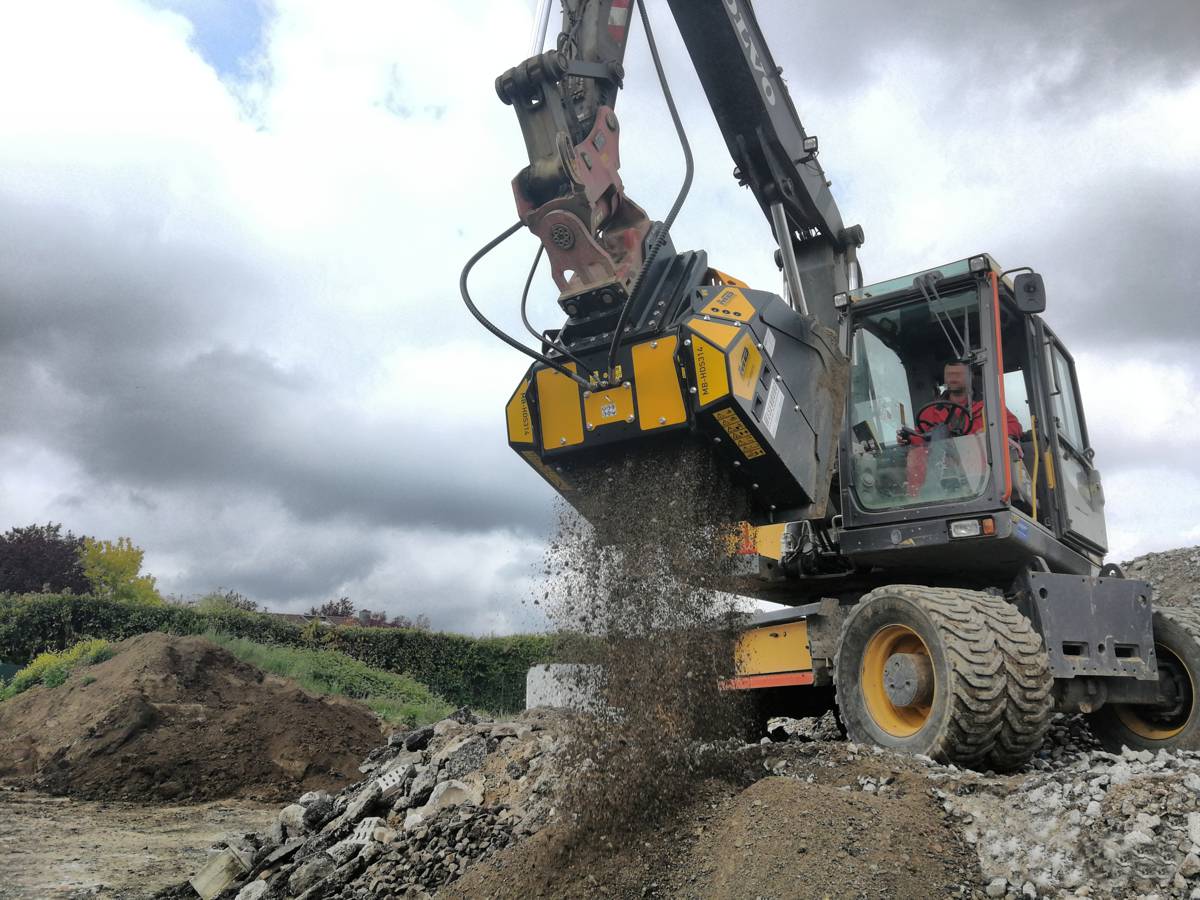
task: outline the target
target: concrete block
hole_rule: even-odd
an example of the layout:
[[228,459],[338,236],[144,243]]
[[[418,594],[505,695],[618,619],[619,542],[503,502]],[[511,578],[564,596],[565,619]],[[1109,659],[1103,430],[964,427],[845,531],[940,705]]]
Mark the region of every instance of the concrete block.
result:
[[374,840],[374,833],[376,829],[384,825],[386,821],[381,817],[376,816],[365,818],[359,822],[355,829],[347,840],[353,843],[364,845]]
[[381,799],[388,800],[400,793],[410,772],[414,768],[410,765],[387,771],[376,780],[381,793]]
[[229,848],[213,855],[205,864],[188,882],[203,900],[211,900],[249,871],[237,854]]

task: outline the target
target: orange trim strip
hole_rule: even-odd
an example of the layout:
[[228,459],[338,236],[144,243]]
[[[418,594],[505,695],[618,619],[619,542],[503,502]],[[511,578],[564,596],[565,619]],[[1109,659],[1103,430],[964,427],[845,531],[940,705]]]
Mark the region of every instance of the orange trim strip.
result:
[[720,690],[741,690],[800,685],[811,685],[815,679],[811,671],[795,672],[737,677],[720,682],[719,686]]
[[1007,431],[1007,409],[1004,382],[1004,367],[998,292],[998,277],[994,270],[991,274],[996,346],[996,359],[998,370],[999,398],[1000,404],[999,429],[1001,436],[1001,454],[1004,461],[1005,481],[1005,489],[1002,499],[1006,504],[1010,503],[1012,491],[1012,473]]

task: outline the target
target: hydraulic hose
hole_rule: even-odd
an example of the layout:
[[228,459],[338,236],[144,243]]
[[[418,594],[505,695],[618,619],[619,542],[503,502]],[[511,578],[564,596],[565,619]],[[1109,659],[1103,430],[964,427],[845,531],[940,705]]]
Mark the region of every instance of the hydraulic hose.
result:
[[558,340],[549,340],[544,332],[540,333],[534,329],[527,316],[527,308],[528,298],[534,276],[544,251],[544,245],[539,245],[525,283],[520,302],[520,314],[526,330],[541,344],[548,344],[579,366],[581,371],[586,371],[586,366],[579,358],[575,356]]
[[557,361],[530,349],[511,337],[489,321],[479,310],[471,299],[468,289],[468,277],[475,264],[497,246],[523,227],[523,223],[518,221],[487,243],[468,260],[460,275],[460,292],[466,306],[479,323],[495,336],[515,349],[570,378],[586,389],[590,388],[589,382]]
[[690,146],[670,89],[652,31],[644,0],[636,4],[646,33],[648,45],[662,92],[678,137],[685,160],[685,175],[683,183],[674,203],[664,221],[649,235],[645,259],[632,285],[614,328],[607,361],[607,370],[611,373],[614,369],[620,338],[643,281],[669,236],[669,232],[690,190],[694,174],[694,163]]

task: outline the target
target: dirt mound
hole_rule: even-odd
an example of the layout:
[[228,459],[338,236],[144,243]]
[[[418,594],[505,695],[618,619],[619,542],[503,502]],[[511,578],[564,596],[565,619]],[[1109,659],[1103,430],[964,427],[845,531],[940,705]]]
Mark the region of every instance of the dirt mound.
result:
[[1163,606],[1200,606],[1200,545],[1146,554],[1121,565],[1127,577],[1148,581],[1154,587],[1154,603]]
[[955,895],[979,882],[978,862],[934,797],[919,764],[893,757],[847,753],[848,745],[794,745],[744,749],[743,755],[757,764],[748,787],[717,779],[699,784],[689,803],[657,825],[635,835],[580,842],[565,828],[550,828],[470,867],[463,876],[437,896],[508,898],[660,897],[729,900],[745,897],[778,898],[867,897],[925,898]]
[[286,679],[268,676],[201,637],[176,637],[151,632],[118,643],[113,659],[75,672],[62,687],[34,688],[0,705],[0,778],[24,780],[51,792],[97,799],[169,800],[206,800],[235,796],[275,800],[294,796],[300,790],[341,787],[358,777],[357,764],[380,741],[381,731],[372,712],[349,701],[314,697]]

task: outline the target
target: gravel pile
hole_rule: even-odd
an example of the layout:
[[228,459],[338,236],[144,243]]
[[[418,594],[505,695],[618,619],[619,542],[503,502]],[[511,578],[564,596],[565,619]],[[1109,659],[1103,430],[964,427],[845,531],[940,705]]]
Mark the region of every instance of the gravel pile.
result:
[[[333,795],[320,791],[309,792],[281,810],[270,832],[244,835],[213,851],[241,873],[214,897],[243,900],[399,897],[423,897],[459,876],[470,863],[540,829],[553,817],[554,763],[565,714],[542,711],[525,712],[512,721],[488,722],[463,709],[435,725],[392,735],[386,745],[373,751],[359,769],[367,778]],[[159,893],[159,897],[195,897],[202,886],[199,878]]]
[[945,810],[957,819],[965,839],[978,850],[983,880],[988,896],[1200,897],[1200,767],[1200,753],[1188,751],[1174,754],[1127,750],[1120,755],[1088,750],[1023,778],[992,778],[937,769],[929,772]]
[[1200,606],[1200,545],[1147,554],[1122,564],[1126,577],[1148,581],[1154,588],[1154,603],[1165,606]]

